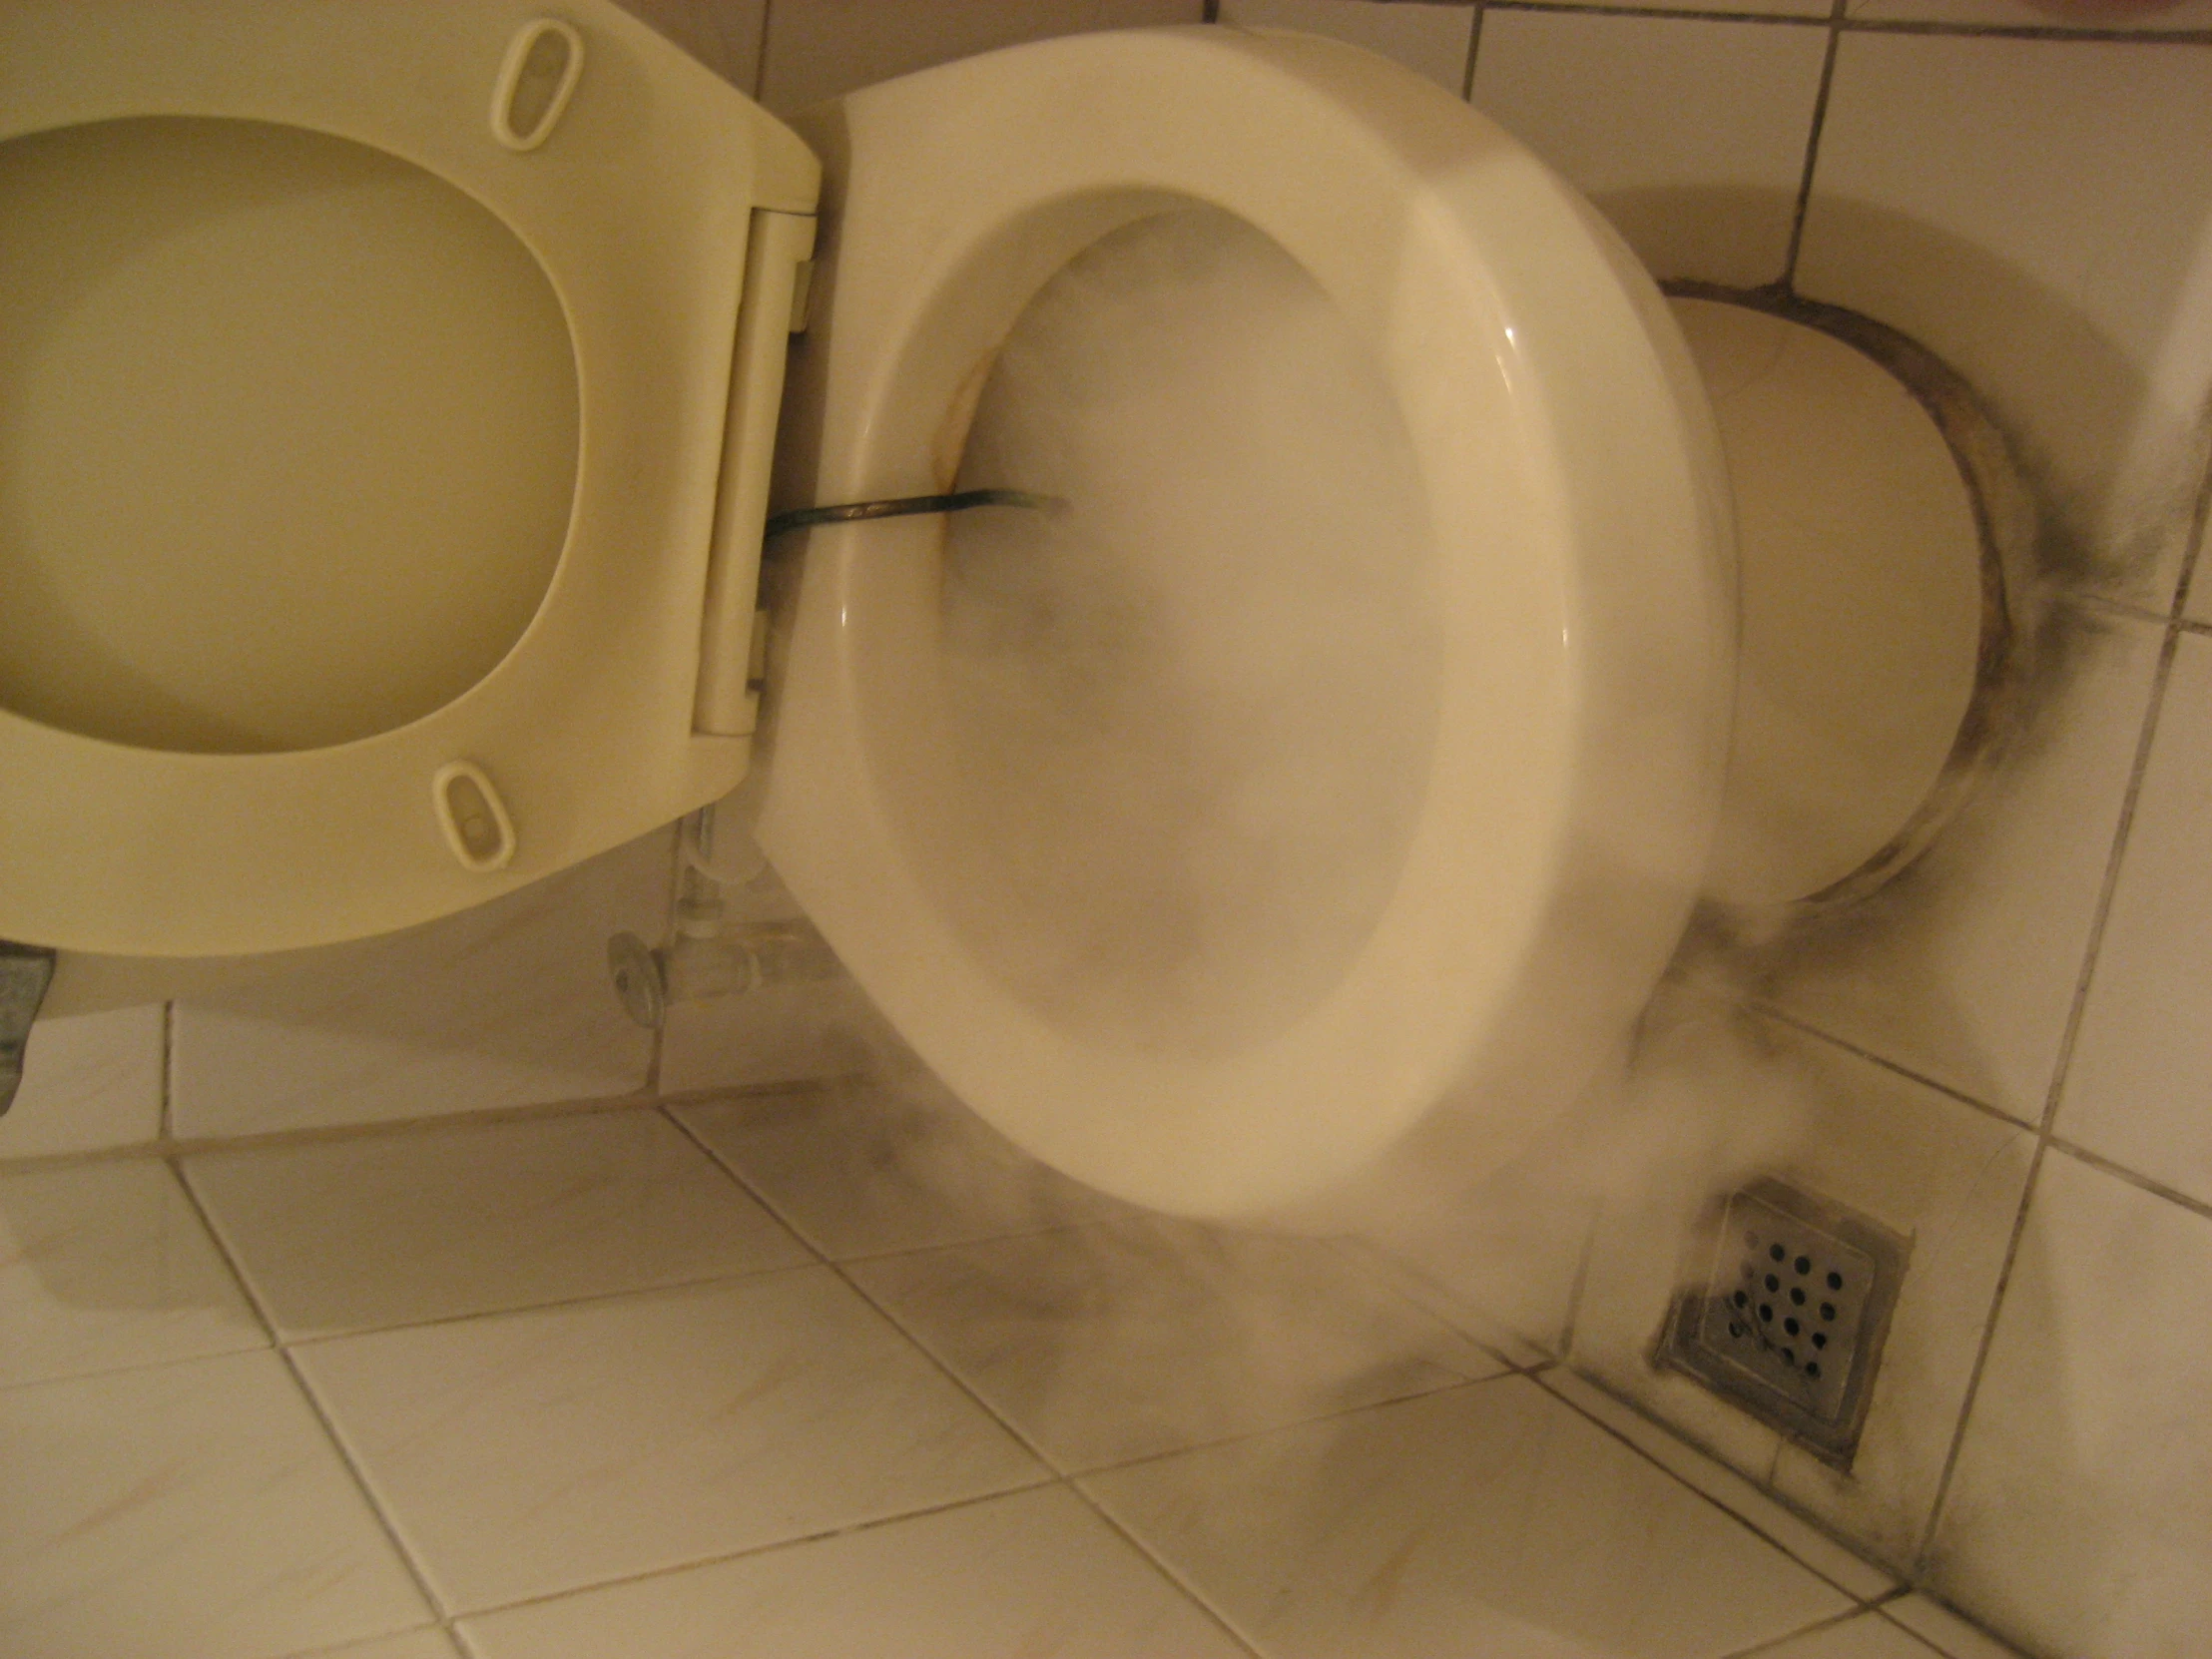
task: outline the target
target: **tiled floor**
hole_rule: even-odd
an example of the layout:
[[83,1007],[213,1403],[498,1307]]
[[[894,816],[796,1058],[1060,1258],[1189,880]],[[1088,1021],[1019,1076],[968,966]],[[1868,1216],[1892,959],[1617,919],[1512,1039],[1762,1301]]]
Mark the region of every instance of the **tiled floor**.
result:
[[935,1102],[850,1090],[428,1125],[139,1160],[50,1164],[0,1175],[0,1650],[15,1659],[502,1659],[1089,1656],[1410,1659],[1774,1654],[1789,1659],[1964,1659],[1941,1613],[1581,1381],[1495,1355],[1395,1290],[1364,1255],[1323,1242],[1225,1234],[1137,1215],[1050,1178]]

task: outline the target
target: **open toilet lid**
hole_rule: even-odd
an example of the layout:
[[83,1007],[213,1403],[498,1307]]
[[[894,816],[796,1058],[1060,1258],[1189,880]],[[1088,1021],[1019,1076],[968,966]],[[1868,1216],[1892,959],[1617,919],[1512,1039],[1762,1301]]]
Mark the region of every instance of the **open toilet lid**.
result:
[[1732,606],[1724,487],[1693,372],[1646,276],[1585,206],[1504,134],[1464,105],[1391,65],[1327,41],[1209,29],[1094,36],[1017,48],[868,88],[799,121],[825,162],[830,235],[813,331],[795,363],[778,463],[782,505],[930,493],[950,482],[943,434],[1025,305],[1069,260],[1118,230],[1178,206],[1226,210],[1288,254],[1333,303],[1386,379],[1410,441],[1429,525],[1442,659],[1422,809],[1374,930],[1326,993],[1289,1026],[1215,1053],[1107,1042],[1043,1013],[988,964],[933,883],[913,792],[929,788],[942,521],[919,519],[812,532],[782,686],[761,837],[780,871],[892,1023],[966,1103],[1044,1161],[1112,1192],[1171,1211],[1219,1216],[1299,1214],[1408,1162],[1441,1161],[1470,1178],[1517,1152],[1633,1018],[1673,945],[1703,866],[1724,758]]
[[[721,536],[733,394],[733,352],[757,219],[813,214],[818,164],[789,129],[609,0],[546,9],[518,0],[412,7],[329,0],[137,0],[123,7],[26,0],[0,10],[0,201],[17,236],[0,241],[0,937],[66,950],[167,958],[273,951],[390,931],[479,903],[655,829],[730,790],[748,765],[743,728],[694,729],[711,552],[738,549],[740,635],[749,637],[758,524]],[[437,639],[483,594],[472,532],[508,437],[565,421],[560,461],[531,475],[537,561],[458,663]],[[542,372],[476,399],[473,452],[410,412],[486,389],[480,336],[514,321],[513,292],[528,294]],[[505,278],[454,294],[450,254],[489,243]],[[345,419],[339,388],[372,379],[388,418]],[[355,716],[426,658],[416,695]],[[345,238],[387,281],[357,283]],[[193,726],[239,680],[255,690]],[[789,291],[771,329],[779,376]],[[166,733],[149,716],[167,703],[183,711]]]

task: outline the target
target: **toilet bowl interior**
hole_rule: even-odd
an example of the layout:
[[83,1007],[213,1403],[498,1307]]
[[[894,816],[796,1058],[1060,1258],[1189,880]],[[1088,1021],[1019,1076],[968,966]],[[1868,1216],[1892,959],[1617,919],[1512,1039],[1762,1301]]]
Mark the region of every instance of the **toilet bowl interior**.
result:
[[911,689],[928,730],[883,747],[880,760],[915,857],[960,936],[1009,990],[1054,1024],[1106,1043],[1215,1056],[1265,1040],[1312,1008],[1365,946],[1395,885],[1424,794],[1436,724],[1435,548],[1404,423],[1378,364],[1311,278],[1280,247],[1234,215],[1192,202],[1136,220],[1080,253],[1024,307],[984,374],[955,475],[960,488],[1016,488],[1056,499],[1055,509],[987,508],[944,520],[931,664]]

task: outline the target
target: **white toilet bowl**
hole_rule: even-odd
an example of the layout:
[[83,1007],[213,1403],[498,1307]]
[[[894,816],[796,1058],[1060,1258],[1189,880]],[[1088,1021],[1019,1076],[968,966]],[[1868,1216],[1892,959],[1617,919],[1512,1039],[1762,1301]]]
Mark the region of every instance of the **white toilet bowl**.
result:
[[[360,223],[385,225],[406,256],[297,327],[341,362],[403,348],[415,379],[442,385],[441,326],[494,366],[421,409],[369,374],[316,430],[336,461],[277,432],[319,413],[258,328],[281,294],[232,307],[264,354],[248,377],[220,329],[150,382],[119,333],[63,343],[118,384],[229,410],[225,431],[148,420],[152,472],[177,484],[274,444],[305,478],[238,463],[246,552],[200,530],[225,492],[139,491],[145,522],[195,545],[193,575],[152,580],[186,645],[101,619],[129,609],[139,554],[105,541],[93,481],[8,485],[7,461],[55,441],[52,387],[20,362],[1,377],[0,586],[58,582],[98,641],[41,636],[33,668],[0,679],[0,939],[143,959],[266,951],[382,931],[478,902],[726,795],[747,770],[760,676],[771,674],[761,843],[855,977],[954,1092],[1044,1161],[1127,1198],[1194,1215],[1297,1216],[1422,1163],[1476,1177],[1520,1152],[1622,1038],[1674,947],[1706,869],[1727,760],[1737,629],[1728,486],[1699,374],[1653,282],[1590,208],[1484,117],[1392,65],[1327,41],[1202,28],[1074,37],[944,66],[835,101],[788,130],[609,5],[580,0],[555,20],[499,0],[397,16],[334,2],[274,8],[147,4],[88,25],[74,4],[11,9],[0,55],[50,69],[0,86],[0,196],[36,207],[103,179],[119,246],[149,223],[131,180],[190,185],[194,156],[246,189],[113,259],[160,326],[192,335],[207,301],[275,260],[319,293]],[[1004,539],[1162,531],[1332,516],[1375,546],[1298,565],[1303,635],[1269,633],[1267,563],[1246,559],[1165,658],[1194,685],[1189,732],[1219,743],[1240,686],[1280,686],[1269,731],[1311,739],[1281,791],[1258,804],[1216,785],[1240,769],[1181,758],[1177,789],[1261,826],[1183,841],[1160,773],[1084,774],[1080,748],[1034,752],[1073,789],[1025,841],[974,786],[974,756],[1002,736],[959,654],[957,594]],[[1304,358],[1245,329],[1242,362],[1264,388],[1279,368],[1349,424],[1286,472],[1282,501],[1165,497],[1175,445],[1047,524],[915,516],[817,527],[776,549],[796,593],[767,664],[750,647],[771,450],[778,507],[923,496],[977,480],[1038,389],[1006,389],[1019,342],[1083,313],[1078,279],[1177,263],[1279,288],[1311,328]],[[407,454],[416,416],[471,433],[540,526],[497,563],[438,533],[467,469]],[[494,271],[441,315],[403,296],[407,275],[464,257]],[[301,558],[349,568],[367,622],[327,618]],[[83,247],[40,272],[63,310],[109,273]],[[379,699],[359,665],[407,646],[431,636],[402,691]],[[469,323],[510,289],[533,320],[488,346]],[[1210,857],[1250,931],[1223,943],[1202,864]],[[1138,313],[1107,350],[1173,355]],[[1289,847],[1300,879],[1271,887],[1253,849]],[[823,244],[808,283],[818,155],[824,163]],[[785,330],[805,321],[777,428]],[[1180,707],[1160,697],[1143,731],[1174,736]],[[289,608],[265,620],[251,606],[274,583]],[[506,419],[533,460],[484,437]],[[1272,432],[1283,396],[1243,405]]]
[[[1374,549],[1427,585],[1437,648],[1417,809],[1364,935],[1289,1015],[1215,1044],[1098,1028],[1077,997],[1053,996],[971,921],[1008,871],[959,863],[953,842],[931,833],[959,735],[941,688],[942,519],[915,518],[811,530],[760,834],[778,869],[892,1023],[965,1101],[1045,1161],[1124,1196],[1172,1210],[1219,1215],[1284,1212],[1400,1156],[1426,1157],[1442,1099],[1458,1161],[1508,1158],[1627,1028],[1679,934],[1703,870],[1725,764],[1734,617],[1725,491],[1696,374],[1652,284],[1587,208],[1503,133],[1447,95],[1357,51],[1310,38],[1181,31],[1080,38],[994,54],[856,93],[801,124],[828,167],[822,300],[794,363],[778,488],[789,504],[915,495],[950,487],[961,444],[944,438],[1033,295],[1074,258],[1134,223],[1201,204],[1225,210],[1296,261],[1341,318],[1401,414],[1425,543]],[[1188,960],[1162,939],[1150,964],[1169,997]]]

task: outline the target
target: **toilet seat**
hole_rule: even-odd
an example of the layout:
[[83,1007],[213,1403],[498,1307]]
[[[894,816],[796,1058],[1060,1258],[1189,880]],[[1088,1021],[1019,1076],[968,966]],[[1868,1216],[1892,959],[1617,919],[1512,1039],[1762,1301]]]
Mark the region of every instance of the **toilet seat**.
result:
[[[518,109],[529,131],[500,130],[494,90],[542,25],[539,7],[519,3],[395,8],[334,1],[211,9],[182,0],[98,8],[60,0],[0,14],[0,60],[37,69],[0,82],[0,140],[128,117],[219,117],[329,134],[412,164],[487,208],[533,256],[558,298],[575,358],[578,436],[574,494],[550,587],[514,646],[470,689],[426,715],[352,741],[272,753],[201,753],[112,742],[0,710],[0,938],[146,957],[260,952],[382,932],[483,901],[669,822],[732,788],[748,765],[747,719],[694,720],[702,652],[701,594],[717,579],[735,596],[735,633],[749,638],[764,468],[757,483],[725,462],[760,432],[781,373],[792,268],[805,257],[820,170],[792,133],[611,4],[563,5],[583,67],[553,103]],[[781,255],[784,312],[761,328],[752,358],[740,337],[739,296],[773,241]]]
[[1607,230],[1519,146],[1457,101],[1332,42],[1210,28],[1097,36],[1014,48],[860,91],[798,122],[826,163],[826,247],[814,326],[794,362],[778,456],[779,506],[925,494],[952,482],[963,402],[1026,302],[1071,258],[1113,231],[1180,204],[1225,209],[1289,252],[1366,341],[1394,391],[1417,457],[1434,539],[1445,663],[1426,807],[1376,931],[1331,991],[1289,1028],[1222,1055],[1152,1054],[1061,1029],[994,977],[934,897],[913,831],[931,744],[931,634],[941,522],[917,518],[811,530],[775,721],[760,838],[787,882],[893,1025],[964,1101],[1046,1163],[1126,1198],[1184,1214],[1300,1217],[1433,1164],[1468,1182],[1514,1155],[1630,1024],[1678,936],[1703,868],[1722,777],[1734,622],[1726,489],[1695,375],[1648,279]]

